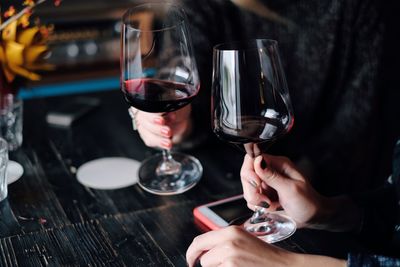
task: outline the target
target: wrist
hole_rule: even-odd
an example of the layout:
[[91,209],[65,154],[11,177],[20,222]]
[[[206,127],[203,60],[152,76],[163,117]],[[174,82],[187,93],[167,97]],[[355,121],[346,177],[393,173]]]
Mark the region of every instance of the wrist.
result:
[[[285,267],[301,267],[305,266],[310,267],[306,265],[306,260],[307,260],[305,256],[309,256],[311,255],[297,253],[293,252],[277,247],[279,253],[277,254],[279,258],[276,262],[274,266]],[[269,259],[268,262],[270,262]]]
[[289,266],[304,267],[318,267],[322,266],[327,267],[346,267],[347,265],[347,261],[342,259],[340,259],[324,256],[317,255],[303,254],[299,254],[295,253],[292,257],[293,263]]
[[290,266],[301,267],[305,266],[312,267],[307,265],[307,256],[312,256],[308,254],[293,253],[290,253],[289,257],[286,258],[289,260],[289,264],[286,266]]

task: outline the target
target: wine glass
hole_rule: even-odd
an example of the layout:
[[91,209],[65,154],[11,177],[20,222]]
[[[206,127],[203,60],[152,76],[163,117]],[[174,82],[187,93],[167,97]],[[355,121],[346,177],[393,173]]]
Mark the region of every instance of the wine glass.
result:
[[[246,41],[221,44],[214,47],[213,62],[212,109],[212,125],[214,133],[220,138],[244,149],[250,156],[255,157],[259,155],[276,140],[288,132],[293,125],[294,119],[292,107],[282,66],[280,60],[277,40],[258,39]],[[269,243],[277,242],[293,234],[296,228],[296,223],[282,212],[268,212],[260,204],[251,218],[243,224],[245,229]]]
[[[168,3],[148,3],[131,8],[123,16],[121,43],[121,74],[122,90],[128,103],[139,110],[147,112],[160,113],[168,113],[179,109],[189,104],[197,94],[200,86],[198,73],[187,26],[187,18],[182,8]],[[181,153],[164,150],[163,151],[143,161],[139,170],[139,185],[146,191],[160,195],[170,195],[182,193],[193,187],[200,180],[202,173],[202,167],[199,161],[194,157]]]

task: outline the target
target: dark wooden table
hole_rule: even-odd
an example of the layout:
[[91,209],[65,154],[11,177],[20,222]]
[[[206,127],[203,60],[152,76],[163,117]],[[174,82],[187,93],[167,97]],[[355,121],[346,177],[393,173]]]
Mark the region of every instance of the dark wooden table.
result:
[[[47,125],[44,117],[47,113],[77,96],[68,96],[29,100],[25,101],[24,120],[24,144],[20,149],[9,156],[23,165],[25,172],[20,180],[10,185],[8,199],[0,203],[0,266],[186,266],[185,252],[194,237],[202,232],[195,223],[192,214],[194,206],[241,193],[239,172],[243,154],[228,146],[215,140],[187,152],[200,159],[204,168],[204,172],[201,182],[194,188],[183,194],[175,196],[156,196],[143,191],[138,185],[116,190],[96,190],[82,186],[76,179],[76,169],[85,162],[98,158],[115,156],[132,158],[140,161],[155,152],[144,146],[137,133],[133,132],[122,95],[119,91],[110,91],[91,95],[101,100],[101,106],[78,121],[73,127],[66,129],[54,128]],[[296,251],[345,257],[347,249],[356,245],[349,236],[318,231],[299,230],[293,237],[277,245]]]

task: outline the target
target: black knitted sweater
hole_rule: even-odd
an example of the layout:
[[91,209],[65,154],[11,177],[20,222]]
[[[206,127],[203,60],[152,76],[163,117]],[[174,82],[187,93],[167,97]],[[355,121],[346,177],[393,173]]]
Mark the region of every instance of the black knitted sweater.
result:
[[190,25],[190,30],[202,83],[199,96],[194,102],[195,130],[206,129],[210,132],[210,101],[212,66],[212,47],[219,43],[238,40],[260,38],[276,39],[278,42],[294,109],[295,121],[293,130],[285,137],[277,142],[269,152],[286,155],[295,160],[307,159],[314,165],[315,177],[314,185],[323,192],[338,193],[365,189],[371,186],[375,174],[374,164],[375,150],[378,144],[379,119],[378,108],[379,98],[377,83],[382,51],[383,28],[375,2],[370,0],[259,0],[266,6],[281,17],[285,21],[262,17],[251,11],[241,9],[228,0],[182,0]]

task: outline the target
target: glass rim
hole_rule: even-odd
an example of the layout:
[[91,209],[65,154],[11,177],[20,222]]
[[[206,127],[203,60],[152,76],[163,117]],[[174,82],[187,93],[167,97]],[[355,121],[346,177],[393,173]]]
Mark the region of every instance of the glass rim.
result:
[[[262,39],[256,39],[242,40],[238,41],[226,42],[218,44],[213,47],[213,50],[218,52],[223,51],[246,51],[250,50],[259,49],[260,48],[256,45],[260,42],[265,42],[269,44],[274,46],[278,46],[278,41],[273,39],[266,39],[260,38]],[[234,46],[238,46],[238,48],[233,48]]]
[[[126,11],[122,17],[122,24],[129,28],[130,30],[138,32],[149,33],[160,32],[172,30],[183,24],[186,18],[186,13],[183,8],[179,5],[173,3],[167,2],[151,2],[149,3],[143,3],[130,8]],[[153,6],[168,6],[177,10],[182,13],[182,19],[181,19],[175,24],[171,26],[158,29],[150,30],[144,30],[138,29],[132,26],[131,23],[127,23],[126,21],[129,16],[133,13],[133,11],[142,9],[142,8],[146,6],[150,7]]]

